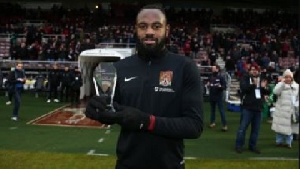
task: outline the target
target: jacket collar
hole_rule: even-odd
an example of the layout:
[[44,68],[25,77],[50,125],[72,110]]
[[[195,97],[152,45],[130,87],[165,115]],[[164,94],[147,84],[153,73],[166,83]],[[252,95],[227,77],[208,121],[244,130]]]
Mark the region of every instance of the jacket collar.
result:
[[162,59],[163,58],[167,55],[168,51],[166,48],[160,51],[160,52],[155,55],[150,55],[152,56],[146,55],[142,55],[137,53],[138,58],[139,58],[144,61],[147,62],[155,62]]

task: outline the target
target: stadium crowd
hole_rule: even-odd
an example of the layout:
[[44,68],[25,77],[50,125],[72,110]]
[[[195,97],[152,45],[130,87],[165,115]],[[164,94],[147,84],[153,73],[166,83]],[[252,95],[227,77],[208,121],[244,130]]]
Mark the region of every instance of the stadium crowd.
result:
[[[176,10],[172,7],[165,9],[169,19],[168,22],[171,26],[168,42],[169,49],[173,52],[180,53],[195,59],[202,65],[213,65],[218,56],[223,56],[224,60],[232,58],[235,66],[239,59],[243,60],[254,61],[263,67],[267,67],[270,62],[275,62],[277,66],[284,68],[295,66],[295,59],[299,57],[299,34],[297,34],[297,25],[298,20],[293,19],[297,14],[285,11],[271,10],[266,10],[260,13],[252,9],[242,10],[224,9],[221,14],[214,14],[213,9],[186,9]],[[134,40],[135,32],[133,23],[135,14],[141,5],[121,4],[111,4],[111,10],[102,10],[101,5],[97,10],[92,12],[87,7],[80,9],[69,9],[62,7],[55,6],[49,11],[39,9],[33,10],[23,9],[18,4],[3,3],[1,9],[1,22],[0,33],[10,35],[10,55],[3,58],[27,60],[46,60],[75,61],[81,51],[97,47],[101,44],[105,43],[120,44],[135,44]],[[214,31],[212,28],[219,25],[228,28],[233,28],[234,31]],[[33,24],[21,25],[28,20],[39,20],[40,24]],[[230,65],[227,69],[233,69]]]

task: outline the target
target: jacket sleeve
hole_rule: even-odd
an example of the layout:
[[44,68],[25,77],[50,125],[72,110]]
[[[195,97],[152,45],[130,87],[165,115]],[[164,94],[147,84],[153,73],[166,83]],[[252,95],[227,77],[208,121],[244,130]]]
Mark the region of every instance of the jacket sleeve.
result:
[[273,93],[278,96],[280,96],[282,91],[283,90],[285,85],[284,84],[286,83],[282,82],[280,82],[276,84],[274,88]]
[[202,100],[203,102],[202,95],[202,85],[198,70],[195,64],[190,61],[188,65],[187,63],[184,68],[183,81],[183,91],[182,104],[182,117],[172,117],[174,118],[166,117],[156,117],[155,125],[153,133],[159,135],[176,138],[199,138],[203,130],[203,109]]
[[249,79],[249,77],[244,77],[240,83],[240,88],[242,92],[242,93],[246,94],[254,90],[255,89],[255,85],[254,84],[250,84]]
[[16,84],[15,71],[10,71],[8,75],[8,81],[10,85],[12,85]]
[[226,90],[226,88],[227,88],[225,79],[222,75],[220,79],[221,86],[221,90]]

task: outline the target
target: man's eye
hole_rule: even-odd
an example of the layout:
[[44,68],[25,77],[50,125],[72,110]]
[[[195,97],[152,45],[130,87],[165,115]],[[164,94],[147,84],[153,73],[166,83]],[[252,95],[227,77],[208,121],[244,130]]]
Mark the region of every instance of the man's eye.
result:
[[142,29],[146,29],[148,27],[146,25],[142,24],[137,26],[139,27],[137,28]]
[[156,24],[151,27],[155,30],[156,30],[160,29],[162,26],[163,25],[157,24]]

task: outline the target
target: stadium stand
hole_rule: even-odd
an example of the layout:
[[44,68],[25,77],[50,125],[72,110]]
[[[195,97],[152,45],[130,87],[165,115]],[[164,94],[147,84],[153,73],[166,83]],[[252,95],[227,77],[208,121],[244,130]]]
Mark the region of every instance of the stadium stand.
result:
[[[117,47],[134,48],[135,44],[134,36],[134,15],[143,4],[135,3],[116,3],[112,2],[108,8],[105,4],[99,4],[98,9],[91,9],[84,7],[71,9],[65,7],[61,4],[53,4],[51,9],[48,4],[47,9],[35,8],[31,7],[27,9],[17,3],[0,3],[1,10],[0,15],[0,58],[4,75],[9,69],[9,62],[14,63],[14,59],[31,60],[25,63],[25,67],[31,74],[36,75],[36,70],[47,70],[53,61],[68,62],[75,63],[81,51],[93,48],[106,48]],[[168,42],[168,46],[171,51],[182,54],[195,60],[201,70],[204,79],[209,76],[211,63],[210,56],[213,48],[216,52],[218,63],[225,67],[224,61],[227,56],[231,56],[237,65],[239,59],[244,60],[245,64],[250,63],[252,58],[258,64],[262,66],[262,59],[265,54],[273,64],[277,71],[287,68],[299,66],[298,60],[299,56],[299,32],[297,32],[299,21],[294,19],[298,13],[284,9],[280,10],[269,8],[261,9],[229,8],[216,9],[210,8],[205,8],[200,5],[191,7],[184,7],[179,3],[166,3],[165,7],[171,28]],[[273,51],[277,51],[277,57],[273,56]],[[21,43],[25,43],[25,47],[21,48]]]

